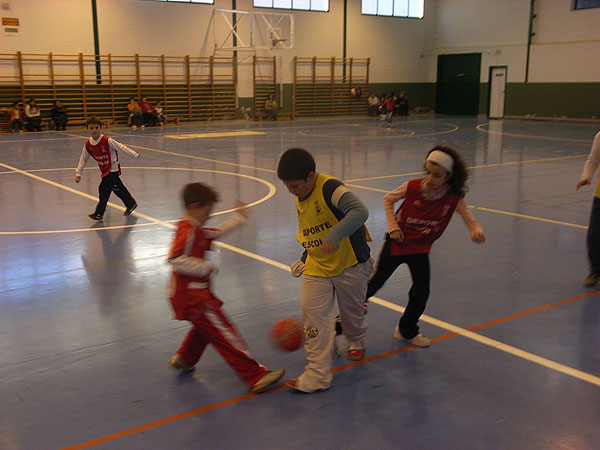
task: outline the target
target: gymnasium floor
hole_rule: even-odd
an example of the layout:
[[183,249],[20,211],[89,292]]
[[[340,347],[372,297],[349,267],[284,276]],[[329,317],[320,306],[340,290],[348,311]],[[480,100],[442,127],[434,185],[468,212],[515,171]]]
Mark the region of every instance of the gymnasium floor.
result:
[[[440,116],[407,117],[385,130],[385,122],[370,118],[323,118],[290,122],[223,122],[140,129],[111,128],[104,132],[143,154],[139,160],[121,154],[124,181],[140,205],[127,219],[119,199],[113,195],[103,221],[96,223],[87,218],[96,205],[99,171],[90,163],[80,184],[74,184],[74,172],[87,132],[74,126],[65,132],[0,134],[0,449],[83,449],[594,449],[600,440],[600,291],[581,286],[587,273],[585,239],[593,188],[574,190],[598,125]],[[173,320],[165,292],[169,271],[165,258],[181,208],[178,191],[189,181],[203,181],[216,187],[222,195],[215,220],[225,218],[237,199],[251,204],[249,224],[228,236],[219,248],[220,269],[214,288],[257,359],[270,368],[287,368],[286,380],[301,374],[305,360],[303,350],[284,354],[271,347],[267,330],[277,319],[300,315],[300,283],[286,269],[302,252],[295,240],[296,220],[292,197],[275,175],[278,158],[289,147],[304,147],[314,154],[318,170],[342,178],[369,206],[373,256],[377,255],[385,227],[382,194],[419,175],[427,151],[438,143],[458,149],[472,167],[467,202],[486,231],[487,243],[473,244],[460,217],[455,217],[431,253],[432,291],[420,331],[435,341],[429,349],[414,348],[391,337],[411,283],[407,268],[401,267],[369,305],[366,360],[356,363],[336,357],[334,381],[330,390],[308,396],[282,387],[252,396],[215,351],[208,350],[192,375],[180,376],[166,366],[189,326]]]

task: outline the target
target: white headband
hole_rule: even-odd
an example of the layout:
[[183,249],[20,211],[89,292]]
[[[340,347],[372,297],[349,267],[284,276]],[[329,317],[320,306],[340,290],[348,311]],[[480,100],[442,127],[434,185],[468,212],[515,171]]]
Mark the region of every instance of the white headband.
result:
[[440,150],[433,150],[428,156],[426,160],[435,163],[439,165],[451,174],[453,170],[454,161],[452,157],[448,154]]

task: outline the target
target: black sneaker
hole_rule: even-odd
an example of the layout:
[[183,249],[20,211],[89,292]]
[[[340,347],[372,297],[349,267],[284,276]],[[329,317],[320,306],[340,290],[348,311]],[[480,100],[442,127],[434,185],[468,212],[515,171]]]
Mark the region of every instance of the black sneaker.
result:
[[132,205],[132,206],[127,208],[124,213],[124,215],[129,215],[138,207],[137,202]]
[[92,213],[87,216],[93,220],[102,220],[104,216],[97,213]]

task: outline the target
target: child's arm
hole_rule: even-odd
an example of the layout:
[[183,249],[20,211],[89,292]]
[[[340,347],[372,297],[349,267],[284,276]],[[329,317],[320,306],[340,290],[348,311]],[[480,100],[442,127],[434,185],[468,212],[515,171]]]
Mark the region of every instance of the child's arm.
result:
[[600,162],[600,133],[597,133],[593,141],[591,150],[589,155],[586,161],[580,180],[576,186],[576,191],[582,186],[590,184],[594,173],[598,166]]
[[218,239],[225,235],[242,224],[246,223],[248,216],[248,212],[245,204],[241,202],[237,202],[237,210],[233,214],[223,221],[218,224],[215,228],[207,230],[207,234],[213,239]]
[[456,212],[460,214],[465,224],[469,229],[472,241],[479,243],[485,242],[485,236],[483,230],[481,226],[476,220],[470,210],[463,197],[461,198],[458,203],[456,208]]
[[[325,237],[322,245],[320,249],[325,253],[332,253],[338,250],[341,239],[351,235],[364,224],[368,217],[368,210],[366,206],[353,192],[349,191],[345,185],[338,181],[339,185],[334,190],[331,194],[331,204],[342,212],[345,216],[335,226],[331,228]],[[324,195],[327,188],[327,183],[333,182],[330,179],[325,185]]]
[[88,161],[90,156],[86,149],[84,143],[84,145],[76,171],[75,180],[76,183],[79,183],[81,179],[82,170],[83,170]]
[[394,204],[400,200],[405,198],[407,190],[408,182],[405,182],[404,184],[384,196],[383,200],[388,226],[386,232],[389,234],[390,238],[398,242],[402,242],[404,240],[404,236],[398,224],[394,208]]
[[111,146],[113,150],[121,150],[127,153],[131,156],[135,158],[139,158],[140,156],[141,155],[127,146],[109,137],[108,141],[110,148]]

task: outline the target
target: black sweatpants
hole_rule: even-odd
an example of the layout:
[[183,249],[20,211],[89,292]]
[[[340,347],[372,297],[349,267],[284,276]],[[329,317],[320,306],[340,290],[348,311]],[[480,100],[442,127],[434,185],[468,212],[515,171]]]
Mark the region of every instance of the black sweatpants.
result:
[[99,186],[99,201],[96,207],[95,214],[104,215],[107,203],[111,193],[114,192],[123,202],[127,208],[131,208],[136,202],[120,179],[118,172],[110,172],[107,176],[103,178]]
[[383,285],[400,265],[406,263],[410,271],[413,283],[409,292],[409,300],[404,313],[399,322],[399,326],[400,332],[405,339],[413,339],[419,332],[418,320],[425,310],[430,291],[430,272],[429,253],[413,254],[395,256],[390,254],[391,242],[389,235],[387,235],[386,240],[378,259],[376,271],[368,283],[367,295],[367,299],[375,294]]

